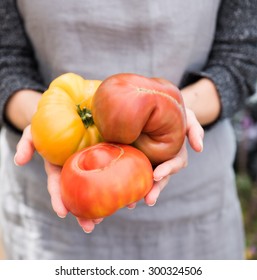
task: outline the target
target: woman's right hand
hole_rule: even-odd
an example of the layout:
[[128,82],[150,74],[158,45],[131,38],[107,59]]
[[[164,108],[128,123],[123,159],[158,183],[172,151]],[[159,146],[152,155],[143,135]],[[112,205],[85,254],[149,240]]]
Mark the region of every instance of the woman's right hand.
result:
[[[44,159],[45,169],[48,177],[47,184],[48,189],[51,199],[53,209],[60,218],[65,218],[69,211],[67,209],[64,205],[61,198],[60,186],[61,170],[62,169],[60,166],[54,165]],[[35,151],[35,148],[33,144],[30,124],[24,130],[21,138],[17,145],[17,150],[14,159],[15,164],[19,166],[25,165],[27,163],[31,160],[33,155]],[[97,219],[93,220],[77,218],[79,224],[86,233],[92,232],[96,224],[98,224],[104,219]]]

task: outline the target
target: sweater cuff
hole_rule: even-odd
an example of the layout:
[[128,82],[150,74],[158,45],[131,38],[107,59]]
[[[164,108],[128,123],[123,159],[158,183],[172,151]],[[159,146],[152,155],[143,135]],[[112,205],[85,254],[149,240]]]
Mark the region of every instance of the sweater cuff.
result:
[[[236,111],[241,107],[242,103],[238,98],[235,98],[235,92],[238,92],[238,86],[230,72],[226,68],[225,66],[215,65],[216,66],[211,66],[204,70],[199,72],[190,72],[184,77],[182,82],[182,86],[185,86],[195,82],[202,78],[207,78],[211,80],[214,84],[216,88],[220,98],[221,106],[221,111],[218,120],[220,119],[231,118]],[[230,85],[230,87],[227,86]]]

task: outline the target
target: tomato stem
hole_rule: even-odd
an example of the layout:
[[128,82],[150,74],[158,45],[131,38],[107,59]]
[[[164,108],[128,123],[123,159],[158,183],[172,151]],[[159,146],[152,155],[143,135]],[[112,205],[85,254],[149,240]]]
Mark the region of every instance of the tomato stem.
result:
[[94,124],[93,116],[92,115],[91,110],[87,109],[88,108],[83,108],[81,109],[80,105],[76,105],[77,107],[77,111],[79,115],[80,116],[82,121],[86,128],[87,128],[92,125]]

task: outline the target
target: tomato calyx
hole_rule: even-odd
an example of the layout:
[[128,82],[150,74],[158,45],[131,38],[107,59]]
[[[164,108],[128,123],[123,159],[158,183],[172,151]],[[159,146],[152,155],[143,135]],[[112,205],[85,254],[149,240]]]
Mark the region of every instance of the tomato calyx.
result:
[[85,107],[81,109],[80,105],[76,105],[77,107],[77,111],[85,127],[87,128],[92,125],[94,124],[93,116],[92,115],[91,110],[90,110]]

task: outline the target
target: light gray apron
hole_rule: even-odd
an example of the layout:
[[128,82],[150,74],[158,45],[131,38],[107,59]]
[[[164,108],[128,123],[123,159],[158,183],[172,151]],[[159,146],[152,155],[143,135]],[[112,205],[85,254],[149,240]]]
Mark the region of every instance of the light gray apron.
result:
[[[238,259],[243,258],[244,240],[240,208],[237,196],[232,165],[235,152],[235,141],[233,131],[229,122],[225,119],[206,131],[203,153],[197,154],[189,148],[189,166],[173,176],[154,207],[148,207],[142,201],[134,210],[122,209],[112,216],[107,218],[90,234],[85,234],[71,215],[64,219],[58,218],[51,208],[49,195],[46,188],[47,180],[41,158],[36,154],[31,162],[23,167],[16,167],[13,163],[14,152],[19,137],[5,128],[1,132],[1,200],[2,212],[1,221],[8,258],[19,259]],[[119,0],[101,1],[51,0],[18,0],[19,9],[24,19],[25,26],[35,50],[41,72],[47,84],[58,75],[67,72],[75,72],[89,79],[102,79],[117,72],[132,72],[150,76],[160,76],[170,80],[179,86],[183,76],[188,71],[201,69],[206,62],[213,39],[219,0],[208,1],[202,0],[123,1]]]

